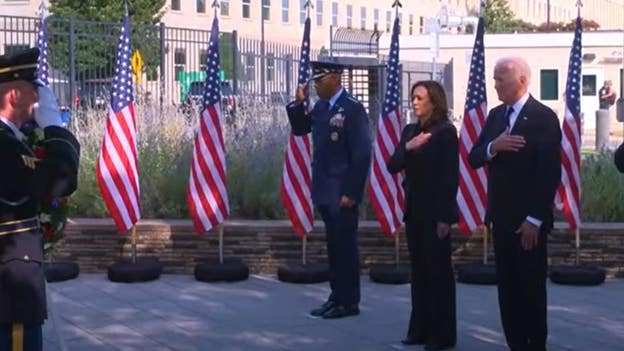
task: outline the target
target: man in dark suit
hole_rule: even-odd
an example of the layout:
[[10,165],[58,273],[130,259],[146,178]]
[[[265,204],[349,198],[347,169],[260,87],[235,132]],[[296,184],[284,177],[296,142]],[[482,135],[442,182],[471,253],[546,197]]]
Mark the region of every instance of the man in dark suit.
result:
[[617,149],[615,153],[614,154],[614,162],[616,166],[616,167],[620,173],[624,173],[624,143],[622,143]]
[[[0,164],[3,170],[0,174],[0,350],[42,351],[42,325],[46,317],[46,306],[42,238],[37,216],[37,208],[42,198],[68,195],[76,189],[79,157],[79,144],[72,134],[63,128],[60,114],[54,94],[38,80],[36,71],[39,49],[33,48],[10,55],[0,56]],[[34,119],[44,131],[44,156],[39,159],[25,142],[20,129],[24,123]]]
[[547,247],[547,233],[552,229],[553,219],[552,208],[556,190],[560,182],[561,170],[560,150],[561,134],[558,118],[553,111],[533,98],[528,92],[530,69],[525,60],[515,57],[508,57],[498,60],[494,70],[495,88],[499,98],[503,103],[490,111],[484,128],[469,155],[471,167],[477,168],[487,165],[489,170],[488,185],[488,217],[492,224],[495,249],[499,302],[502,323],[508,345],[513,351],[545,350],[547,335],[547,298],[546,293]]
[[304,135],[312,131],[313,146],[312,183],[312,199],[325,224],[329,266],[331,294],[324,304],[311,312],[311,316],[327,318],[338,318],[359,314],[360,288],[359,256],[357,242],[358,210],[371,160],[371,140],[367,114],[362,104],[344,90],[341,84],[342,66],[336,64],[321,62],[311,62],[313,73],[312,78],[319,100],[309,114],[305,113],[306,86],[300,86],[296,93],[296,100],[287,106],[288,116],[294,135]]

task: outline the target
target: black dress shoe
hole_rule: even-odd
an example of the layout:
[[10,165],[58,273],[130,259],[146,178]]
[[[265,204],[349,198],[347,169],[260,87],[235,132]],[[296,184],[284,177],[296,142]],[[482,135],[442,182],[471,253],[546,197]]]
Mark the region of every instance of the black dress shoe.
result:
[[455,347],[455,344],[426,344],[424,347],[425,350],[444,350],[451,349]]
[[324,315],[325,313],[336,305],[335,302],[331,301],[327,301],[324,303],[319,307],[315,309],[310,312],[310,315],[316,317],[320,317]]
[[402,340],[401,341],[402,344],[407,345],[420,345],[425,344],[425,341],[420,339],[413,338],[409,338],[409,337]]
[[357,315],[359,314],[359,307],[356,305],[347,306],[341,305],[336,305],[330,309],[321,316],[325,319],[334,319]]

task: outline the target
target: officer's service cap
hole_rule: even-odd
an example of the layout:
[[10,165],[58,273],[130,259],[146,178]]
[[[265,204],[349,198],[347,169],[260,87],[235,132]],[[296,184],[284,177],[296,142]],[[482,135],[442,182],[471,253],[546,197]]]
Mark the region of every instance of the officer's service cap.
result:
[[312,80],[320,78],[328,74],[343,74],[344,66],[340,64],[329,62],[315,61],[311,61],[310,65],[312,69],[312,75],[310,79]]
[[27,81],[36,85],[42,86],[44,84],[38,79],[37,72],[37,63],[39,56],[39,48],[28,48],[30,49],[21,50],[10,54],[0,55],[0,84],[3,83],[21,80]]

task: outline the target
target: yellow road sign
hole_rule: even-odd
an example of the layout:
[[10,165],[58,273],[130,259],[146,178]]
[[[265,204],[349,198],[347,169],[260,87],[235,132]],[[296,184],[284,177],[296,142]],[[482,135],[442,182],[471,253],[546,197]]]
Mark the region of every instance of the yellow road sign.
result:
[[134,52],[131,59],[131,66],[136,78],[136,81],[139,85],[141,82],[141,75],[143,68],[144,63],[140,52],[137,48]]

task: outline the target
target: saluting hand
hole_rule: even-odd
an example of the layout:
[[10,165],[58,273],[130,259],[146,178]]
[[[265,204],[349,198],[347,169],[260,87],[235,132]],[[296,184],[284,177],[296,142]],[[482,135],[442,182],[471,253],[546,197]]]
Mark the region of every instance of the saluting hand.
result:
[[307,83],[303,83],[305,84],[300,84],[297,89],[295,96],[295,100],[298,102],[302,102],[305,100],[306,96]]
[[341,197],[339,206],[343,208],[349,208],[355,205],[355,201],[344,195]]
[[491,150],[492,153],[497,153],[503,151],[509,151],[516,152],[523,148],[526,143],[524,137],[521,135],[511,135],[509,127],[507,127],[504,132],[499,135],[492,143]]
[[521,235],[521,245],[524,250],[530,250],[537,246],[538,242],[538,227],[531,223],[525,220],[516,231],[515,233]]
[[429,141],[432,135],[431,133],[421,133],[419,134],[408,141],[405,146],[407,151],[412,151],[417,150],[424,145]]
[[437,235],[439,239],[443,239],[449,234],[450,230],[450,225],[446,223],[440,222],[438,222],[437,225]]

